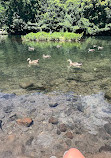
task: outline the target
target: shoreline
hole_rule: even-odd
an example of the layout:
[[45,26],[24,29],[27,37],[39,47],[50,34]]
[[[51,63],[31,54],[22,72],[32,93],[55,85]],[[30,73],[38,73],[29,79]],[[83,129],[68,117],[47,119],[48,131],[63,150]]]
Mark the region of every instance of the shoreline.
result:
[[[88,156],[85,158],[96,158],[96,153],[98,153],[101,157],[101,153],[108,152],[111,147],[110,145],[111,135],[109,128],[111,128],[111,115],[110,117],[111,110],[110,105],[104,98],[104,93],[93,94],[89,96],[76,95],[73,93],[62,93],[52,92],[47,94],[40,93],[36,93],[17,96],[14,94],[8,94],[0,93],[0,120],[2,120],[2,129],[0,133],[0,138],[1,158],[10,158],[14,157],[16,158],[24,156],[27,158],[35,158],[39,157],[44,158],[50,158],[51,156],[55,156],[58,158],[62,158],[64,152],[70,148],[75,147],[79,149],[83,154]],[[24,118],[32,119],[33,123],[29,124],[23,122]],[[18,122],[21,118],[22,123]],[[107,155],[103,158],[107,158]],[[93,156],[95,155],[95,157],[90,157]]]

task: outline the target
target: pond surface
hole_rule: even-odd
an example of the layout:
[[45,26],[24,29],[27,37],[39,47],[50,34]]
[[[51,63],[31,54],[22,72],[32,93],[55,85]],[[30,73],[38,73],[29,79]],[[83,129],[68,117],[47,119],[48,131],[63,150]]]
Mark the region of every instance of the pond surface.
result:
[[[68,92],[71,91],[75,92],[75,94],[89,94],[96,93],[100,91],[106,91],[110,89],[111,85],[111,37],[89,37],[85,39],[78,43],[57,43],[49,42],[51,43],[43,42],[39,43],[35,42],[31,42],[23,43],[19,36],[0,36],[0,89],[4,92],[20,94],[26,93],[30,93],[42,90],[45,90],[45,92],[56,91]],[[82,63],[82,67],[80,68],[73,67],[69,67],[68,59],[70,59],[74,62],[78,62]],[[27,59],[28,57],[32,60],[39,59],[39,65],[29,65]],[[34,86],[27,89],[24,89],[19,86],[22,84],[28,84],[32,82]],[[47,55],[47,54],[51,56],[51,58],[43,59],[43,54]],[[93,52],[88,52],[89,47],[90,49],[94,48],[96,50]],[[33,47],[35,51],[30,51],[28,47]],[[104,47],[102,48],[104,49],[98,50],[98,46]]]

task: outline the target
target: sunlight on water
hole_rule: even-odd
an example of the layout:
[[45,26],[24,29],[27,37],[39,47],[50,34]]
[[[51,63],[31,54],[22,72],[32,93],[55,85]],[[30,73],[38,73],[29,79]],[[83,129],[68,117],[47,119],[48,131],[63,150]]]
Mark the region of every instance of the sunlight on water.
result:
[[[107,91],[111,86],[111,52],[110,54],[111,47],[110,42],[111,44],[111,37],[100,37],[92,38],[90,37],[85,39],[79,43],[40,43],[34,42],[22,43],[20,37],[16,36],[11,36],[9,37],[5,36],[1,36],[0,39],[0,89],[4,92],[16,93],[17,94],[30,93],[38,91],[43,91],[47,92],[52,91],[64,91],[62,92],[72,91],[78,94],[89,94],[96,93],[99,91]],[[69,67],[68,59],[70,59],[74,62],[82,63],[82,66],[80,68],[74,67]],[[35,65],[28,65],[27,57],[33,60],[39,59],[39,64]],[[31,86],[26,89],[20,87],[27,84]],[[43,59],[43,54],[52,56],[48,58]],[[91,49],[95,49],[95,51],[88,51],[89,47]],[[34,50],[30,50],[29,47],[34,48]],[[103,47],[98,50],[98,46]]]

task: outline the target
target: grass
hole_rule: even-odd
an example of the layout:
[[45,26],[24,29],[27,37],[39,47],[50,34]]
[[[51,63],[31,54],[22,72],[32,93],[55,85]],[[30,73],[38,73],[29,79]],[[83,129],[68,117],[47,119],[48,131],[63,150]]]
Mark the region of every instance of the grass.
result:
[[77,41],[81,39],[83,35],[84,34],[80,34],[65,32],[59,32],[49,33],[43,32],[39,32],[37,33],[30,33],[24,36],[22,36],[23,41],[58,41],[62,42],[69,41]]

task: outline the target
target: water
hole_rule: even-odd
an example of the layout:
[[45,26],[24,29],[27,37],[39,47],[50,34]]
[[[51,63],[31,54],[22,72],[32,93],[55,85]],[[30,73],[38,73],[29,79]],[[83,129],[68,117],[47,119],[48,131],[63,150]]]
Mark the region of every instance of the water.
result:
[[[89,94],[96,93],[100,91],[104,92],[110,89],[111,85],[111,52],[110,54],[111,46],[111,37],[90,37],[85,39],[79,43],[46,43],[48,42],[43,43],[31,42],[23,43],[19,36],[1,36],[0,39],[0,89],[4,92],[20,94],[26,93],[30,93],[34,92],[39,91],[37,87],[44,87],[45,92],[54,91],[58,91],[67,92],[72,91],[76,94]],[[69,67],[68,59],[70,59],[74,62],[80,62],[83,64],[81,68]],[[28,82],[32,83],[36,86],[32,89],[22,89],[19,85],[22,83],[26,83]],[[27,57],[33,60],[39,59],[39,64],[30,66],[27,61]],[[93,48],[93,45],[101,46],[103,47],[102,51],[95,48],[95,52],[88,52],[88,48]],[[43,59],[43,54],[51,55],[51,59]],[[28,48],[33,47],[36,49],[33,51],[29,51]],[[60,48],[57,48],[59,44]]]

